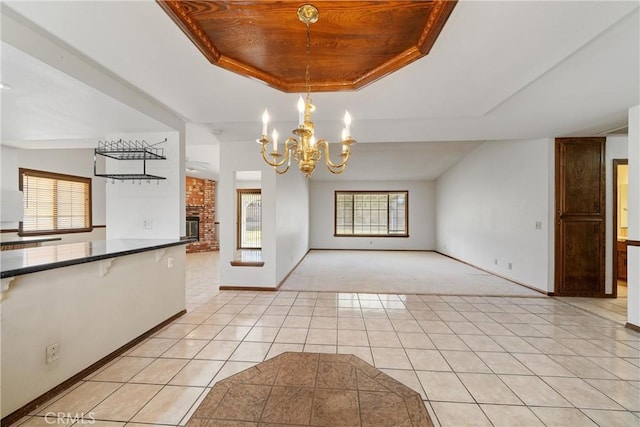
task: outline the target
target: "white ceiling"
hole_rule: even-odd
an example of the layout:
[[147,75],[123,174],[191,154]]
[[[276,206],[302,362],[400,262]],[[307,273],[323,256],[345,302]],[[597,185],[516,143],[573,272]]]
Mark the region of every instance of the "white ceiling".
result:
[[[353,116],[352,134],[358,141],[344,179],[424,179],[436,177],[481,141],[492,139],[519,139],[598,134],[627,124],[627,109],[640,103],[640,28],[639,1],[460,1],[428,56],[356,92],[320,93],[313,96],[317,109],[314,119],[319,136],[335,140],[339,137],[344,108]],[[154,1],[102,2],[83,1],[7,2],[2,5],[49,34],[49,38],[71,49],[174,111],[178,115],[217,134],[191,142],[187,138],[187,158],[196,146],[255,141],[260,131],[260,115],[267,106],[281,135],[295,127],[297,95],[281,93],[258,82],[211,65]],[[3,43],[2,58],[2,81],[15,89],[2,92],[2,141],[23,141],[72,139],[90,141],[110,133],[166,130],[166,126]],[[329,174],[315,172],[314,179],[329,179]],[[214,159],[205,159],[209,164],[218,165]]]
[[2,62],[2,82],[10,82],[11,90],[2,90],[2,135],[3,143],[11,144],[27,140],[44,146],[46,141],[70,141],[76,144],[88,143],[92,146],[96,145],[96,140],[114,132],[136,132],[140,130],[158,131],[169,130],[167,126],[163,125],[140,112],[55,69],[3,42],[1,46]]

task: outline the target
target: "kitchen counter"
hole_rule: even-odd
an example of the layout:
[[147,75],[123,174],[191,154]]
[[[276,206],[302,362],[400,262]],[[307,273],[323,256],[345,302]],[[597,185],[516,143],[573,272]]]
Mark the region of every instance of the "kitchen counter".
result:
[[159,249],[190,243],[193,239],[120,239],[118,240],[109,240],[72,243],[21,249],[0,252],[0,261],[1,269],[0,278],[5,278],[79,264]]
[[[3,419],[18,419],[46,401],[51,394],[68,387],[106,363],[169,321],[185,313],[186,244],[192,239],[122,239],[60,244],[0,252],[1,271],[0,302],[0,339],[2,346],[0,367],[1,391],[0,414]],[[55,344],[59,349],[56,359],[49,360],[45,350]]]

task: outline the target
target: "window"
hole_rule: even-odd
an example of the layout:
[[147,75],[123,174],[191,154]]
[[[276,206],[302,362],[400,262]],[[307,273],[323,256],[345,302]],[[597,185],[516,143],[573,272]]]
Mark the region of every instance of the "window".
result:
[[238,244],[238,249],[261,249],[261,189],[237,189],[238,197],[238,216],[237,220],[238,226],[238,234],[237,238]]
[[21,234],[46,234],[91,231],[91,178],[80,177],[20,168],[19,173],[19,187],[23,194],[24,214],[20,229]]
[[408,191],[385,192],[377,191],[335,191],[335,236],[387,236],[408,237]]

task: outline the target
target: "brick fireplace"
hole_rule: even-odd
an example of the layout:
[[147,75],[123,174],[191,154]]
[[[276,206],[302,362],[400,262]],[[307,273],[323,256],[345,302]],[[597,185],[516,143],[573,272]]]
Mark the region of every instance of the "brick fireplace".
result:
[[190,177],[186,177],[186,205],[187,231],[197,232],[198,241],[187,245],[186,249],[187,253],[213,251],[219,250],[219,243],[216,236],[215,219],[215,181]]

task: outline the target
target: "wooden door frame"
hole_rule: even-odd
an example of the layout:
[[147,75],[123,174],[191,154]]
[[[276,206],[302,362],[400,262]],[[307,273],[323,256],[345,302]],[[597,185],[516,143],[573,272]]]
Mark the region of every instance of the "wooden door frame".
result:
[[612,291],[611,298],[617,298],[618,267],[617,259],[618,255],[617,250],[618,238],[617,234],[618,218],[618,211],[617,207],[618,195],[618,166],[623,165],[628,165],[628,159],[613,159],[612,180],[613,191],[612,194],[612,245],[613,243],[612,251],[613,255],[612,260]]

